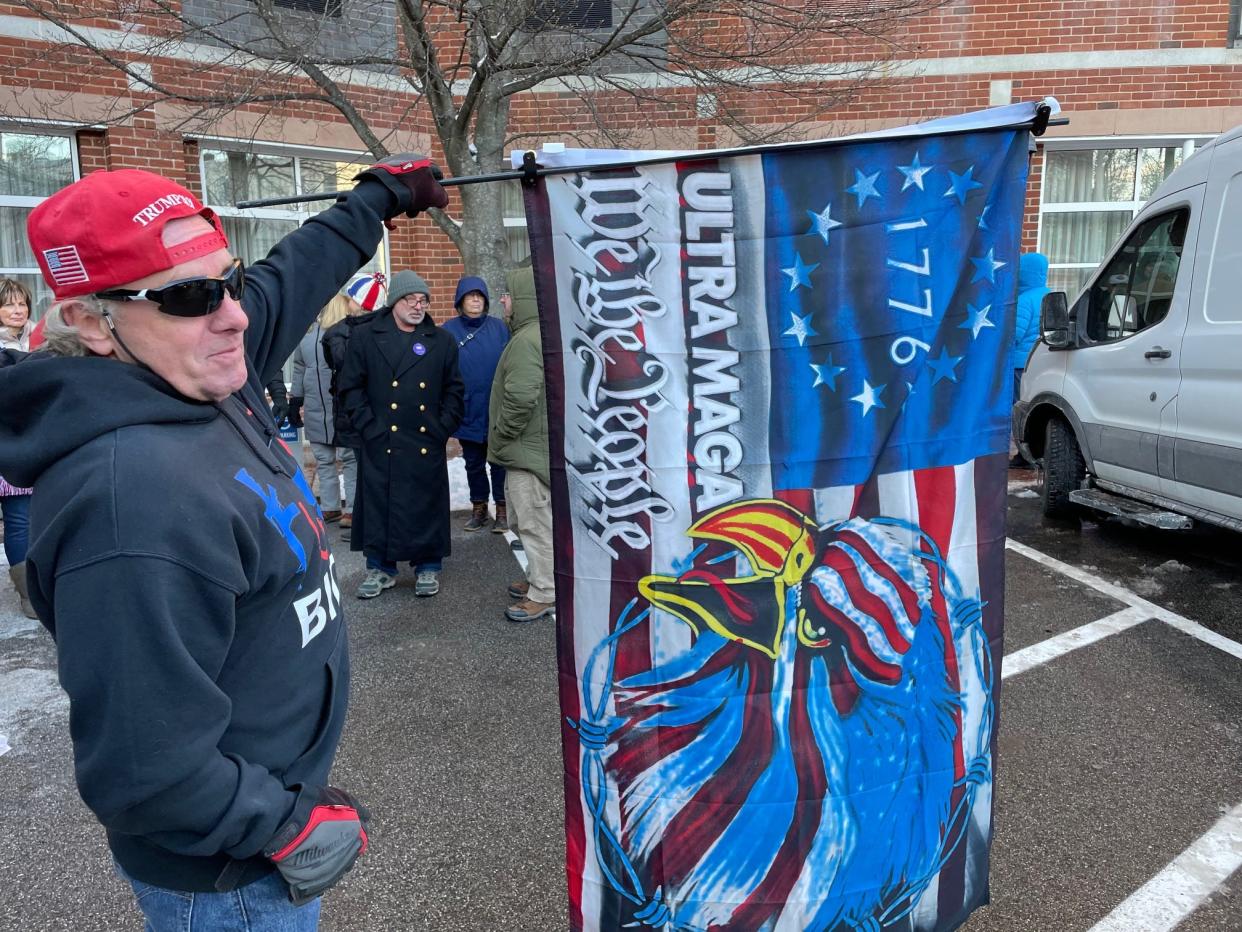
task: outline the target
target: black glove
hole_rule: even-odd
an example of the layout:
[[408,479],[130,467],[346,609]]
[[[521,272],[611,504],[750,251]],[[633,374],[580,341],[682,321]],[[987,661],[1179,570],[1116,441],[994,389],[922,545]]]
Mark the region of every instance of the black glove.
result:
[[282,376],[278,375],[265,387],[272,402],[271,413],[278,427],[284,421],[289,409],[287,390]]
[[304,401],[303,397],[291,396],[289,400],[287,415],[290,426],[294,428],[304,428],[304,423],[301,411]]
[[426,157],[415,154],[405,153],[388,157],[357,175],[354,180],[360,182],[365,179],[372,179],[385,185],[396,198],[396,205],[385,219],[390,219],[403,213],[409,217],[415,217],[420,212],[429,208],[444,208],[448,202],[447,193],[437,180],[443,175]]
[[302,787],[292,814],[271,839],[262,853],[273,861],[289,887],[291,900],[297,906],[312,900],[337,883],[366,850],[368,841],[365,827],[370,817],[370,812],[342,789],[329,787]]

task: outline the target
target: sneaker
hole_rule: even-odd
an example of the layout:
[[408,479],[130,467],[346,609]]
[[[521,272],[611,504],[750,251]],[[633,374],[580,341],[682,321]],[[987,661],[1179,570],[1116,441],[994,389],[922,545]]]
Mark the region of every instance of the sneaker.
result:
[[338,510],[325,510],[323,513],[323,519],[325,523],[333,523],[341,520],[342,512]]
[[529,582],[525,580],[520,580],[509,585],[508,590],[509,597],[513,599],[523,599],[527,596],[529,589]]
[[437,594],[440,588],[439,579],[439,572],[429,570],[419,571],[416,578],[415,593],[418,596],[433,596]]
[[368,569],[366,576],[356,592],[357,597],[361,599],[368,599],[377,597],[384,590],[394,586],[396,577],[388,574],[379,569]]
[[521,623],[533,621],[543,617],[553,615],[555,607],[553,603],[541,603],[527,598],[509,607],[505,614],[510,622]]

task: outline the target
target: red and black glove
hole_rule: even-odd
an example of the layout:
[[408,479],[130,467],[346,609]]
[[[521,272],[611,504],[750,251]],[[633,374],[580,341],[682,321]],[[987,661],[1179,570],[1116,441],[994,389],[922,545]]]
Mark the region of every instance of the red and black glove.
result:
[[297,905],[307,903],[337,883],[366,850],[368,841],[365,827],[370,817],[369,811],[342,789],[329,787],[302,787],[292,814],[271,839],[263,853],[273,861],[288,885],[292,902]]
[[447,191],[438,183],[443,174],[426,157],[414,154],[407,153],[391,156],[380,161],[356,176],[355,180],[373,179],[385,185],[396,198],[396,206],[385,220],[402,214],[412,217],[429,208],[444,208],[448,202]]

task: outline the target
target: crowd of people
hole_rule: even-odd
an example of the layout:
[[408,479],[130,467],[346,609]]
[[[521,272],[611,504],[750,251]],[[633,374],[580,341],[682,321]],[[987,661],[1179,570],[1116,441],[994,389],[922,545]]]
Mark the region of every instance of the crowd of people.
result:
[[552,615],[554,606],[546,415],[538,324],[530,269],[513,274],[510,290],[499,298],[506,320],[492,316],[490,290],[482,277],[462,276],[454,297],[454,314],[441,324],[435,322],[430,285],[413,270],[358,275],[324,307],[293,353],[291,387],[287,396],[280,375],[267,386],[274,419],[300,429],[316,460],[316,497],[325,524],[337,524],[352,550],[363,553],[367,572],[354,594],[371,600],[397,584],[401,563],[414,570],[414,593],[422,598],[438,595],[444,560],[451,555],[451,500],[448,470],[448,440],[457,438],[472,502],[464,531],[510,531],[509,489],[515,501],[513,519],[528,558],[530,576],[507,587],[514,602],[505,612],[510,621],[527,622]]

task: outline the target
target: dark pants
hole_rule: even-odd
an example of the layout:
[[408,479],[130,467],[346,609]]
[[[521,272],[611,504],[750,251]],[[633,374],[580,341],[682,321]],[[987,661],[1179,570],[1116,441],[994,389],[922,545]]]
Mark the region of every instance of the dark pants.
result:
[[14,566],[23,562],[26,558],[28,547],[29,506],[31,495],[0,496],[0,513],[3,517],[3,543],[5,554],[10,565]]
[[[486,442],[479,442],[462,439],[460,443],[462,448],[468,482],[470,498],[472,502],[486,502],[489,497],[489,486]],[[505,470],[502,466],[490,464],[490,486],[491,498],[498,504],[505,504]]]

